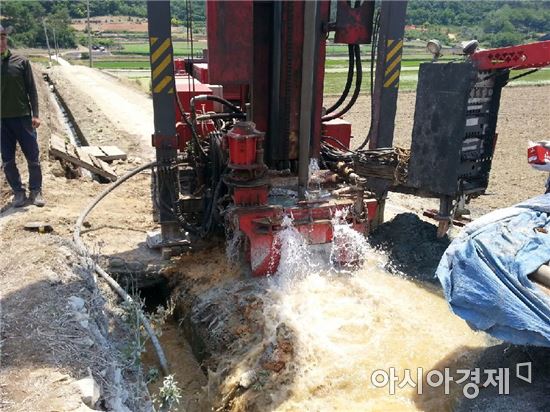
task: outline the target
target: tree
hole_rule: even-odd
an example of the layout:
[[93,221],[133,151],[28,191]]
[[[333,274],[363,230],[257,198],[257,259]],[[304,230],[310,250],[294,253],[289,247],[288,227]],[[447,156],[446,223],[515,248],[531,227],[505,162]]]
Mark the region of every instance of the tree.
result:
[[46,18],[46,24],[50,37],[53,33],[53,28],[55,28],[57,41],[60,47],[73,47],[76,45],[74,31],[70,26],[70,19],[69,12],[67,8],[68,3],[59,1],[55,2],[49,1],[10,1],[3,3],[1,11],[6,21],[2,23],[7,26],[13,26],[15,32],[10,36],[11,46],[22,47],[46,47],[46,39],[42,24],[43,19]]

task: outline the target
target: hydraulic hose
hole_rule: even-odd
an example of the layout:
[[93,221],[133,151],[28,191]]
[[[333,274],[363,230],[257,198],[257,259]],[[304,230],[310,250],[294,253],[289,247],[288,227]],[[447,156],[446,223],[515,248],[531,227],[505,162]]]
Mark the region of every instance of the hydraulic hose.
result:
[[322,121],[327,121],[335,119],[340,117],[349,111],[356,101],[360,93],[362,81],[362,66],[360,53],[360,49],[359,45],[353,45],[354,47],[356,68],[356,80],[354,92],[350,100],[343,109],[336,113],[330,115],[326,115],[322,117]]
[[348,47],[349,56],[348,63],[348,72],[345,86],[344,90],[342,94],[339,98],[333,105],[326,109],[326,114],[331,114],[334,110],[338,109],[348,96],[351,86],[353,82],[354,68],[354,45],[349,44]]
[[194,103],[197,101],[201,101],[208,100],[217,102],[222,104],[226,106],[234,112],[237,113],[243,113],[243,111],[239,108],[227,100],[218,96],[210,95],[199,95],[190,99],[191,110],[194,111]]
[[380,17],[380,11],[379,9],[374,20],[373,34],[373,38],[371,46],[371,55],[370,78],[370,85],[371,107],[371,116],[368,134],[364,140],[361,144],[356,150],[362,150],[367,144],[370,140],[372,133],[374,121],[374,109],[375,105],[373,101],[374,93],[374,72],[376,57],[376,49],[378,42],[379,31]]
[[205,152],[200,143],[194,124],[189,120],[177,93],[176,94],[176,98],[177,106],[180,112],[180,114],[190,129],[192,133],[192,138],[203,159],[204,159],[208,158]]
[[247,116],[243,113],[238,113],[232,112],[234,113],[209,113],[202,115],[197,116],[196,120],[198,121],[209,120],[221,119],[232,118],[245,119],[246,117]]
[[[144,170],[155,166],[157,162],[150,162],[131,171],[122,177],[98,195],[86,208],[80,215],[76,222],[73,237],[77,250],[86,261],[100,276],[104,278],[111,287],[128,303],[134,304],[134,301],[130,295],[104,270],[91,258],[89,257],[90,253],[81,238],[81,231],[84,220],[99,202],[116,188],[126,181]],[[136,308],[139,318],[151,340],[153,346],[157,355],[161,368],[165,376],[169,375],[169,366],[163,350],[153,329],[149,321],[140,308]]]

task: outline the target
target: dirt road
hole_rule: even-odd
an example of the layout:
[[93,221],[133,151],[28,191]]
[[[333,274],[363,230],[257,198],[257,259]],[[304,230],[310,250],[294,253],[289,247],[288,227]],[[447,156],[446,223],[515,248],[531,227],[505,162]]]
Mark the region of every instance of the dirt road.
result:
[[153,160],[154,151],[151,145],[151,135],[153,131],[153,117],[152,100],[144,93],[101,71],[83,66],[71,65],[62,65],[53,67],[51,75],[68,101],[79,101],[79,104],[71,104],[71,108],[82,127],[88,127],[87,135],[99,143],[113,143],[133,152],[133,155],[137,155],[149,160]]

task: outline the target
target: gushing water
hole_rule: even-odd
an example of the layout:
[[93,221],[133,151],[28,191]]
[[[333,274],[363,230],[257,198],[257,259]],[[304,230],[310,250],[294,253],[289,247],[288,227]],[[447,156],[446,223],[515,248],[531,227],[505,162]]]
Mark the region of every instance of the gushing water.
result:
[[237,263],[239,260],[244,239],[244,234],[240,230],[236,230],[232,233],[228,234],[226,244],[226,256],[227,260],[231,263]]
[[336,213],[332,220],[333,232],[333,240],[331,245],[330,258],[331,263],[346,269],[358,268],[362,267],[370,251],[368,244],[364,236],[360,233],[352,228],[351,224],[348,224],[346,219],[348,211],[341,210]]
[[[293,376],[289,379],[290,383],[273,396],[277,410],[405,411],[410,410],[451,410],[459,396],[460,388],[453,387],[449,395],[443,394],[443,388],[425,388],[422,394],[417,394],[418,389],[408,385],[400,386],[407,368],[416,383],[418,368],[424,368],[419,380],[425,380],[425,373],[430,370],[448,367],[469,368],[486,344],[484,335],[473,333],[464,322],[450,313],[446,303],[438,290],[383,271],[378,263],[379,259],[360,234],[354,231],[345,221],[345,215],[335,216],[334,227],[334,241],[329,253],[331,262],[343,258],[360,263],[355,271],[343,274],[315,260],[300,233],[292,225],[291,217],[285,218],[284,229],[277,235],[281,248],[281,262],[275,276],[271,278],[269,298],[264,307],[266,327],[272,334],[282,321],[295,331]],[[399,379],[395,385],[395,394],[389,395],[389,386],[376,388],[371,379],[373,371],[394,368]]]
[[313,268],[317,266],[313,263],[311,254],[306,241],[293,224],[293,219],[291,215],[284,216],[281,224],[282,230],[278,232],[275,237],[275,245],[280,248],[280,258],[278,267],[275,274],[278,276],[274,280],[281,287],[293,282],[298,279],[302,278]]

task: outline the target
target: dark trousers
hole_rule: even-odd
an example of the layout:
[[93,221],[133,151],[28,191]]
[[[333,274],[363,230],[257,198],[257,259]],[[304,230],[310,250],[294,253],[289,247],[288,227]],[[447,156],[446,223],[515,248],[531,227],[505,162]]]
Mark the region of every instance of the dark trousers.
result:
[[16,145],[18,143],[27,161],[29,173],[29,188],[32,192],[41,190],[42,182],[42,176],[39,158],[39,151],[36,132],[33,128],[30,115],[25,117],[9,118],[4,118],[0,119],[1,128],[0,141],[0,145],[2,164],[6,178],[13,191],[16,192],[25,190],[15,161]]

